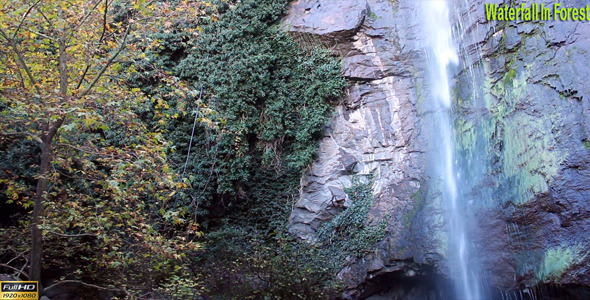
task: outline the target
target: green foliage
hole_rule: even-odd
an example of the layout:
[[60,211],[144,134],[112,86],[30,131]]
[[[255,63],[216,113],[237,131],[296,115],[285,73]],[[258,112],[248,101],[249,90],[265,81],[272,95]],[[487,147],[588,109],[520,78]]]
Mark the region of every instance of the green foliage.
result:
[[188,189],[178,193],[174,199],[182,214],[195,214],[202,225],[210,230],[221,223],[221,219],[231,217],[233,223],[254,224],[258,230],[274,231],[279,222],[273,216],[280,214],[283,219],[297,190],[299,177],[305,166],[311,162],[317,150],[317,141],[332,112],[331,101],[341,94],[345,83],[340,74],[340,65],[326,50],[303,48],[286,33],[281,31],[276,23],[287,10],[288,1],[279,0],[249,1],[239,2],[213,2],[212,8],[222,12],[218,20],[199,24],[199,39],[192,39],[185,32],[183,23],[153,35],[163,42],[157,47],[146,47],[142,59],[135,62],[138,72],[129,79],[130,83],[154,99],[152,107],[141,112],[148,122],[157,115],[167,118],[164,124],[151,121],[153,125],[166,132],[166,136],[173,144],[169,162],[182,174],[184,170],[195,117],[196,121],[185,178]]
[[338,268],[330,252],[294,239],[285,233],[288,217],[299,188],[299,174],[277,174],[272,170],[256,173],[251,183],[246,185],[247,195],[243,202],[238,203],[221,224],[212,227],[212,231],[205,236],[206,243],[203,251],[193,264],[197,268],[197,272],[208,288],[208,294],[215,299],[325,299],[332,298],[340,288],[338,282],[334,280]]
[[[1,2],[0,10],[0,155],[10,158],[0,163],[0,195],[3,207],[17,212],[18,219],[9,220],[0,233],[0,260],[3,269],[16,270],[29,268],[29,278],[34,280],[57,281],[65,279],[84,280],[98,284],[123,286],[132,293],[154,290],[164,277],[188,272],[182,262],[200,248],[194,240],[199,235],[192,221],[187,222],[169,212],[177,208],[169,201],[179,186],[167,161],[169,144],[159,128],[147,125],[141,117],[141,108],[149,108],[152,100],[125,84],[124,76],[136,72],[132,65],[121,63],[136,56],[136,45],[129,43],[132,37],[145,35],[163,19],[157,15],[167,12],[166,2],[157,6],[151,1],[94,1],[69,1]],[[157,123],[165,122],[162,117],[155,115]],[[29,214],[33,206],[34,218]]]
[[171,299],[194,299],[203,291],[203,287],[200,285],[199,281],[190,274],[184,273],[179,276],[177,275],[170,276],[164,283],[160,284],[160,287],[154,294],[158,296],[152,298]]
[[270,237],[248,229],[234,226],[227,226],[220,230],[208,235],[209,242],[204,253],[195,264],[201,277],[210,289],[208,294],[215,299],[326,299],[333,298],[339,288],[339,283],[334,280],[334,271],[330,266],[332,259],[325,251],[305,243],[301,243],[286,235],[280,234]]
[[[25,58],[36,59],[31,72],[38,80],[24,78],[15,57],[3,56],[0,103],[2,123],[11,136],[0,135],[0,153],[7,159],[0,161],[0,198],[8,200],[0,206],[11,212],[12,220],[1,218],[0,261],[17,270],[28,263],[28,229],[31,225],[30,208],[39,171],[39,140],[47,123],[56,128],[47,178],[49,185],[42,198],[46,206],[41,221],[44,245],[44,280],[74,279],[99,285],[121,287],[135,296],[186,300],[204,292],[225,299],[326,299],[336,286],[330,254],[308,245],[300,244],[284,234],[286,221],[299,187],[299,179],[305,167],[313,160],[325,124],[331,117],[332,101],[341,94],[345,83],[340,74],[340,64],[325,50],[300,46],[276,24],[288,8],[288,0],[212,1],[138,1],[96,1],[86,22],[77,22],[86,14],[83,1],[37,2],[47,6],[54,18],[64,9],[73,24],[83,24],[60,57],[67,61],[67,68],[55,69],[57,47],[50,41],[21,29]],[[10,24],[5,22],[0,28],[14,30],[28,4],[9,3],[20,7]],[[67,91],[56,93],[60,72],[66,75]],[[12,48],[12,39],[0,47],[0,56]],[[58,21],[64,32],[37,30],[45,34],[64,33],[68,23]],[[36,87],[48,94],[43,101],[34,96]],[[192,147],[185,173],[185,162],[191,138]],[[208,234],[203,238],[198,230],[204,227]],[[4,12],[14,11],[11,7],[0,5]],[[40,17],[27,24],[34,28]],[[195,135],[191,134],[196,117]]]
[[[176,69],[182,79],[189,81],[196,88],[204,87],[204,101],[199,109],[208,108],[217,114],[208,116],[214,126],[199,126],[196,138],[200,142],[195,146],[197,154],[191,159],[191,170],[193,174],[213,174],[206,179],[219,195],[238,196],[244,183],[252,179],[256,171],[262,168],[271,168],[279,172],[299,172],[312,160],[317,148],[316,140],[320,137],[324,126],[331,116],[332,107],[328,101],[340,95],[345,84],[339,73],[340,65],[323,50],[303,50],[288,34],[283,32],[274,24],[286,9],[287,1],[267,0],[263,1],[245,1],[210,26],[205,27],[201,38]],[[205,178],[197,178],[195,183],[201,187]],[[182,126],[182,132],[186,135],[188,128]]]
[[[179,173],[183,174],[195,118],[196,124],[184,180],[188,187],[174,195],[175,214],[186,218],[192,215],[208,233],[203,240],[205,244],[203,252],[193,258],[192,268],[207,287],[207,294],[222,299],[323,299],[332,286],[333,268],[328,267],[331,260],[326,254],[308,245],[302,245],[283,235],[290,210],[299,188],[299,180],[305,166],[312,161],[317,150],[317,141],[332,113],[331,101],[341,95],[345,83],[340,74],[340,64],[327,51],[309,47],[303,48],[290,36],[279,29],[277,22],[287,9],[288,1],[278,0],[213,2],[211,9],[222,12],[218,20],[188,25],[198,29],[200,39],[193,39],[184,30],[185,24],[176,24],[153,35],[162,42],[156,47],[145,47],[142,57],[133,64],[139,72],[129,78],[129,83],[153,98],[152,107],[139,110],[147,122],[163,131],[172,144],[169,161]],[[158,121],[158,117],[165,119],[165,123]]]
[[367,253],[372,251],[377,243],[383,239],[388,221],[387,217],[378,224],[372,225],[367,223],[367,217],[373,203],[372,182],[361,183],[357,177],[352,187],[345,190],[349,197],[352,204],[329,222],[323,224],[317,232],[318,241],[320,246],[330,252],[335,262],[335,267],[342,267],[344,261],[350,256],[360,257]]

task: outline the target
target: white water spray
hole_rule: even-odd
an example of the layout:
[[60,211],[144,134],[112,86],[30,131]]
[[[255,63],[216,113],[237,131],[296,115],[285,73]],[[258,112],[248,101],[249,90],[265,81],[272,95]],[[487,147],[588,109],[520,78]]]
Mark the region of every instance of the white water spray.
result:
[[466,227],[466,218],[464,201],[460,201],[457,182],[460,177],[460,172],[455,168],[454,151],[454,135],[452,122],[452,104],[450,92],[449,66],[458,64],[459,60],[456,49],[453,44],[451,24],[447,2],[443,0],[433,0],[431,1],[422,1],[423,22],[430,55],[429,65],[431,80],[433,103],[438,126],[435,130],[438,147],[432,147],[439,152],[434,154],[439,165],[438,172],[444,184],[442,197],[448,213],[449,223],[449,269],[456,288],[455,294],[458,299],[473,300],[481,299],[478,276],[470,266],[470,250]]

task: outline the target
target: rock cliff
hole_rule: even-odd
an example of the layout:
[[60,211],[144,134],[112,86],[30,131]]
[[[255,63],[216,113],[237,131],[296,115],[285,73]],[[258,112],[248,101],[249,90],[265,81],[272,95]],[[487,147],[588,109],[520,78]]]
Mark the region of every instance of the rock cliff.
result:
[[[484,1],[451,1],[456,40],[461,52],[461,64],[456,67],[453,90],[456,163],[463,171],[461,193],[474,217],[471,224],[474,250],[486,282],[496,294],[516,291],[549,295],[547,291],[531,288],[558,283],[578,295],[588,291],[579,287],[590,286],[589,249],[590,205],[590,86],[586,82],[590,76],[590,23],[556,22],[486,22]],[[313,242],[318,228],[351,204],[344,190],[352,185],[355,177],[367,181],[371,175],[374,200],[367,218],[369,224],[387,220],[385,236],[372,253],[352,261],[339,273],[349,289],[347,297],[364,297],[377,293],[399,294],[396,284],[406,283],[405,297],[439,299],[447,281],[445,213],[439,198],[439,179],[432,175],[432,153],[438,150],[432,143],[432,128],[436,126],[427,100],[430,92],[426,75],[426,53],[417,0],[301,0],[293,3],[284,27],[304,41],[328,46],[343,59],[343,74],[351,83],[347,96],[339,106],[321,141],[318,158],[301,180],[301,195],[291,215],[290,230],[302,239]]]
[[[456,104],[456,118],[455,123],[457,152],[470,180],[465,185],[464,196],[473,200],[477,223],[474,227],[475,246],[490,283],[502,291],[546,283],[564,285],[590,285],[589,255],[590,239],[586,233],[590,228],[590,143],[590,87],[586,82],[590,75],[590,67],[586,62],[590,61],[590,23],[565,21],[507,22],[485,21],[485,4],[490,1],[455,1],[456,21],[458,29],[457,42],[462,47],[464,64],[457,73],[454,97]],[[572,1],[567,7],[583,7],[583,1]],[[531,1],[515,1],[514,5],[530,5]],[[557,1],[542,1],[547,8]]]

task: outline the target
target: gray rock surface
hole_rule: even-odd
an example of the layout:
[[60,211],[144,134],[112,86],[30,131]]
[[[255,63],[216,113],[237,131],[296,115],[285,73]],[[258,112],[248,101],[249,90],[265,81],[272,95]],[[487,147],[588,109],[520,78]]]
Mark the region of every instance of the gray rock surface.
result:
[[[539,22],[487,22],[481,10],[488,1],[471,1],[467,7],[463,1],[456,1],[456,19],[466,30],[458,39],[466,58],[466,66],[457,72],[456,82],[462,83],[456,87],[457,109],[456,131],[462,134],[457,138],[464,165],[473,179],[465,185],[465,196],[475,200],[476,223],[472,232],[483,270],[492,284],[504,291],[544,283],[563,285],[590,285],[590,258],[587,254],[590,247],[590,239],[586,233],[590,228],[590,160],[589,128],[590,85],[586,84],[590,76],[590,23],[553,21]],[[568,7],[585,6],[582,1],[573,1]],[[483,167],[478,168],[469,162],[476,162]],[[540,1],[549,5],[557,1]]]
[[293,2],[290,13],[285,20],[288,30],[294,32],[309,33],[321,36],[324,38],[344,39],[352,36],[358,31],[365,20],[368,8],[366,0],[359,1],[355,0],[325,1],[316,0],[312,1],[301,0]]
[[[469,227],[477,257],[486,281],[499,290],[506,291],[543,284],[575,285],[590,286],[590,239],[586,233],[590,231],[590,84],[590,23],[558,22],[487,22],[484,3],[502,3],[507,1],[466,1],[452,0],[453,21],[463,63],[455,71],[453,98],[454,102],[457,164],[463,168],[462,199],[469,204],[474,219]],[[396,274],[396,278],[417,276],[427,265],[440,274],[447,275],[444,209],[439,201],[427,151],[436,151],[436,145],[428,145],[434,122],[425,99],[428,95],[428,82],[425,78],[424,34],[419,23],[417,1],[361,0],[355,1],[301,0],[293,3],[285,28],[307,40],[329,45],[343,58],[343,74],[353,82],[321,140],[318,159],[302,179],[300,198],[291,215],[290,230],[302,239],[312,241],[318,228],[351,204],[344,190],[351,185],[353,176],[365,178],[372,173],[374,201],[367,220],[375,223],[390,215],[385,237],[375,248],[375,252],[350,262],[339,274],[350,290],[349,297],[365,295],[368,283],[381,276]],[[583,5],[582,0],[567,5]],[[541,1],[549,5],[556,1]]]
[[350,288],[354,289],[366,280],[383,273],[399,271],[412,264],[414,260],[426,262],[427,257],[443,257],[430,247],[420,248],[428,239],[412,242],[412,222],[422,208],[422,204],[415,201],[425,179],[426,158],[424,154],[426,146],[421,121],[424,113],[420,103],[423,81],[422,74],[423,56],[416,17],[415,1],[368,0],[364,1],[298,1],[293,4],[290,15],[286,18],[286,28],[298,34],[311,34],[310,39],[324,43],[336,41],[335,48],[343,56],[343,74],[353,82],[330,124],[320,145],[318,159],[303,178],[300,198],[292,212],[290,230],[303,239],[313,241],[315,233],[321,224],[331,219],[351,203],[343,189],[350,187],[355,176],[362,178],[372,175],[374,200],[367,220],[377,222],[390,215],[386,237],[376,248],[376,252],[346,267],[340,274]]

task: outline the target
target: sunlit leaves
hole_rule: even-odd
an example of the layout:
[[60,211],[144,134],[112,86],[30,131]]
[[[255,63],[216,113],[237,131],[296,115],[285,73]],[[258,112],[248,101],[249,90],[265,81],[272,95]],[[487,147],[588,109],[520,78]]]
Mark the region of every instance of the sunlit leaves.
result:
[[[170,201],[182,184],[177,183],[172,168],[168,167],[167,156],[170,145],[160,129],[148,126],[138,112],[155,104],[160,112],[154,119],[164,125],[171,116],[164,112],[169,106],[164,97],[156,95],[147,96],[138,89],[130,89],[126,78],[137,71],[129,62],[139,58],[146,49],[159,48],[161,41],[150,36],[161,28],[168,28],[204,14],[200,1],[181,1],[174,5],[166,1],[128,0],[86,0],[52,1],[27,0],[23,1],[1,1],[0,6],[0,142],[3,152],[11,140],[28,138],[51,150],[49,172],[22,179],[22,170],[0,172],[0,186],[8,199],[26,209],[32,207],[31,196],[34,192],[34,179],[47,178],[50,187],[42,193],[46,208],[41,224],[45,237],[49,262],[60,268],[74,268],[61,265],[64,256],[55,254],[66,244],[71,249],[69,254],[91,263],[80,267],[90,274],[102,267],[125,268],[117,279],[128,280],[130,275],[149,278],[159,275],[148,272],[153,269],[172,270],[183,257],[182,252],[198,250],[199,246],[194,240],[199,232],[179,229],[188,228],[192,223],[179,213],[171,217],[158,214],[160,208],[172,212],[176,211]],[[167,73],[158,71],[160,78],[175,88],[169,92],[179,95],[191,94],[188,85]],[[197,37],[197,30],[188,28],[188,32]],[[38,171],[38,162],[27,167]],[[95,252],[86,252],[95,246]],[[91,236],[91,240],[79,240]],[[38,160],[37,153],[30,150]]]

